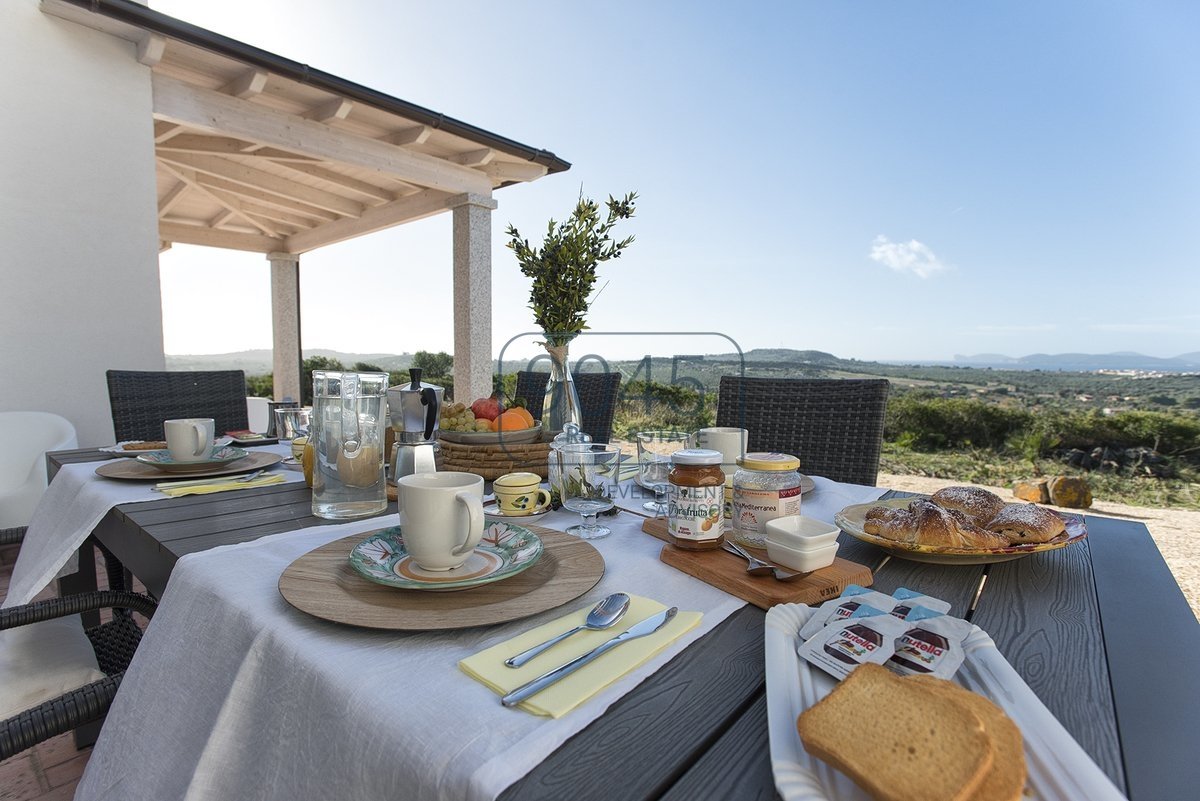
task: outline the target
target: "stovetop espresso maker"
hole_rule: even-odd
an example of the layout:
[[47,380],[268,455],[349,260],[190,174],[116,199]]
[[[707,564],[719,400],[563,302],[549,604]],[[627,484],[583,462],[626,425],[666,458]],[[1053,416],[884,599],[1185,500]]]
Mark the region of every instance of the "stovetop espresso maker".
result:
[[436,437],[439,426],[439,416],[445,388],[421,382],[422,369],[412,368],[410,372],[410,383],[388,388],[387,395],[390,424],[395,434],[395,445],[392,458],[392,480],[396,481],[403,476],[436,471],[435,459],[438,448]]

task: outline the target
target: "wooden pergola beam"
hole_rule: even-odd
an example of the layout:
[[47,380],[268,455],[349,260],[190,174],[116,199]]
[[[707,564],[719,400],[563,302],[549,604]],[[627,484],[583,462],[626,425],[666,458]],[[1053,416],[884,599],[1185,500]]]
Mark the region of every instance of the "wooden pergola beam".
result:
[[491,194],[491,179],[481,172],[434,157],[399,148],[374,139],[331,128],[324,124],[201,88],[155,73],[152,77],[154,115],[158,118],[215,133],[246,139],[335,162],[340,162],[393,174],[403,180],[445,192]]
[[316,228],[289,236],[285,241],[286,247],[281,249],[291,253],[302,253],[315,248],[388,228],[401,223],[416,220],[446,211],[446,200],[451,194],[434,190],[425,190],[417,194],[408,196],[383,205],[369,208],[358,219],[344,219],[323,225]]
[[170,222],[159,222],[159,237],[168,242],[190,244],[262,253],[267,253],[281,249],[283,240],[265,236],[230,231],[216,230],[210,228]]

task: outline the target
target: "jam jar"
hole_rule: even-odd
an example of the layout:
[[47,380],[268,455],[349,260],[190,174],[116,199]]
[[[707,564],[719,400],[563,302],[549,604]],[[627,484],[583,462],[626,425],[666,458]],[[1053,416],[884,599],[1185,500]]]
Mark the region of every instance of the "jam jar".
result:
[[738,468],[733,477],[733,496],[732,537],[741,544],[755,548],[765,548],[765,524],[769,519],[800,514],[801,496],[801,478],[798,472],[801,463],[798,458],[787,453],[747,453],[737,459]]
[[668,476],[669,488],[668,515],[668,540],[673,546],[689,550],[706,550],[720,548],[724,542],[724,518],[723,513],[725,477],[721,467],[723,457],[719,451],[702,449],[684,449],[671,454],[671,470]]

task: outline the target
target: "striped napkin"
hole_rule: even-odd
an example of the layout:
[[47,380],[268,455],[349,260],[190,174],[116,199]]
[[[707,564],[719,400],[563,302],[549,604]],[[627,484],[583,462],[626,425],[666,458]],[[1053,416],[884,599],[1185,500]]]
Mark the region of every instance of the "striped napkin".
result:
[[283,475],[277,473],[264,475],[249,481],[240,481],[233,479],[223,481],[215,480],[210,483],[206,483],[182,485],[157,485],[155,489],[165,495],[172,497],[199,494],[209,494],[227,491],[267,486],[283,483],[287,480]]

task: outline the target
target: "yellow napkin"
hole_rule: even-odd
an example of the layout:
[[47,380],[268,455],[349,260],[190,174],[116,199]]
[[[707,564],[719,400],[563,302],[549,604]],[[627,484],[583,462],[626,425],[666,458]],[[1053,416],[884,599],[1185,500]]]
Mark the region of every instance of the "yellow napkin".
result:
[[[502,696],[531,680],[587,652],[667,607],[654,600],[633,595],[626,615],[610,629],[599,631],[584,630],[538,655],[520,668],[506,667],[504,660],[585,622],[591,605],[459,661],[459,669]],[[532,713],[558,718],[654,656],[700,622],[702,614],[698,612],[679,612],[671,621],[654,633],[622,644],[602,655],[594,661],[524,701],[518,706]]]
[[233,481],[177,487],[165,487],[158,490],[163,494],[173,497],[195,494],[209,494],[226,491],[266,486],[282,483],[286,480],[282,474],[269,474],[250,481],[243,482]]

